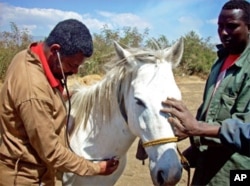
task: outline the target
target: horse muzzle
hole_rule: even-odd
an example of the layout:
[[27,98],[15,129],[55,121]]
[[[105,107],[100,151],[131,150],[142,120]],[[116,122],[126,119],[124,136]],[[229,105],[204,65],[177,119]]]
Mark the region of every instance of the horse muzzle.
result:
[[[170,186],[175,185],[180,181],[182,174],[182,166],[178,156],[175,150],[173,149],[167,149],[157,161],[154,161],[150,160],[150,172],[153,183],[157,186]],[[152,168],[151,166],[152,163]]]

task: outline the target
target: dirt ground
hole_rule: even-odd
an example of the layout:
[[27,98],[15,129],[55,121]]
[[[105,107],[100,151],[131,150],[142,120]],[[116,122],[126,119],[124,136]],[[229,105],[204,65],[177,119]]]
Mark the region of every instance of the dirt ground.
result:
[[[132,145],[128,152],[127,156],[128,160],[127,165],[123,174],[115,185],[116,186],[151,186],[153,185],[151,180],[149,171],[148,166],[148,160],[145,161],[145,165],[142,165],[142,162],[136,159],[135,157],[137,145],[137,139]],[[199,78],[194,76],[188,77],[176,77],[176,81],[182,93],[182,97],[187,106],[194,115],[197,109],[201,102],[204,86],[205,81]],[[178,186],[187,186],[187,172],[183,169],[183,174]],[[185,140],[178,143],[178,148],[182,151],[189,146],[189,140]],[[92,84],[92,81],[98,81],[100,77],[95,77],[94,80],[86,80],[89,82],[83,82],[87,84]],[[1,88],[1,82],[0,85]]]

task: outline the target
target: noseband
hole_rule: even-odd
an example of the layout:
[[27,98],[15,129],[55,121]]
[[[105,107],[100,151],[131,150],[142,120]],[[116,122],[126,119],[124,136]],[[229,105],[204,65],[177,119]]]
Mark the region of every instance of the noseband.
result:
[[158,145],[169,143],[176,142],[178,141],[178,138],[176,137],[172,137],[168,138],[164,138],[153,140],[146,142],[143,143],[143,146],[144,148],[147,147]]

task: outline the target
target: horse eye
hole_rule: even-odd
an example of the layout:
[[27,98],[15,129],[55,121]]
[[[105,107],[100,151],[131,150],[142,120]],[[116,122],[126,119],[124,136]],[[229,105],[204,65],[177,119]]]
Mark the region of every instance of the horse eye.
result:
[[135,98],[136,105],[137,104],[141,106],[145,107],[145,106],[144,102],[140,99],[139,98]]

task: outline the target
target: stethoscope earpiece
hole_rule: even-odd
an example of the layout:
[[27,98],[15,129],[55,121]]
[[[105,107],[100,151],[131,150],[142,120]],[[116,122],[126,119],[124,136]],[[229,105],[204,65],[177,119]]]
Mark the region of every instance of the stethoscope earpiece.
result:
[[56,50],[57,55],[60,67],[63,78],[64,83],[63,81],[64,84],[66,80],[66,79],[63,69],[62,63],[61,60],[60,54],[58,50]]

